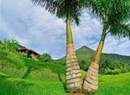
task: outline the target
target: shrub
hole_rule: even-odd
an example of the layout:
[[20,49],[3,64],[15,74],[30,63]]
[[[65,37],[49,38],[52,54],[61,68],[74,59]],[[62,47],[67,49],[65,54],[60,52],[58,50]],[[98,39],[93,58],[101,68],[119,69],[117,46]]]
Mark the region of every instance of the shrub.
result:
[[105,72],[105,68],[100,68],[99,71],[100,74],[104,74]]
[[114,75],[122,73],[121,72],[121,70],[116,68],[117,69],[112,70],[112,74]]
[[81,60],[79,63],[81,69],[86,71],[87,69],[88,71],[89,65],[88,63],[90,63],[84,60]]
[[125,73],[129,71],[129,65],[128,64],[124,64],[124,65],[121,69],[121,73]]
[[105,71],[104,75],[105,74],[112,74],[112,70],[110,68],[106,68]]
[[102,74],[114,74],[125,73],[130,71],[130,65],[127,63],[121,63],[121,62],[116,60],[114,61],[109,60],[105,59],[107,60],[103,61],[104,62],[100,64],[100,66],[99,73]]
[[51,56],[47,53],[43,53],[42,56],[41,54],[39,59],[45,62],[52,62],[53,60]]
[[18,41],[11,39],[12,40],[7,40],[5,39],[1,45],[0,43],[0,48],[6,50],[10,51],[11,52],[16,52],[16,51],[18,47]]

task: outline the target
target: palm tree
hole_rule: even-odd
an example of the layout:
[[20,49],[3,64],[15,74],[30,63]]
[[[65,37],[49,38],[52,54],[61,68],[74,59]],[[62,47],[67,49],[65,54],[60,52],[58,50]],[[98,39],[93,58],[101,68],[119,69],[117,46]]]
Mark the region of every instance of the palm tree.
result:
[[129,17],[130,17],[130,9],[128,5],[129,0],[87,0],[90,2],[87,2],[87,7],[91,7],[90,8],[94,14],[95,14],[99,17],[102,22],[103,26],[103,29],[100,41],[96,51],[90,65],[87,73],[87,77],[85,79],[83,83],[83,90],[86,92],[96,92],[98,88],[98,75],[99,63],[100,59],[104,44],[106,36],[109,32],[112,36],[124,37],[130,37],[130,26],[127,22]]
[[75,52],[73,41],[71,26],[71,22],[75,22],[78,26],[79,22],[79,19],[81,7],[79,6],[77,1],[75,0],[30,0],[37,4],[42,6],[43,7],[51,13],[56,15],[57,17],[62,18],[66,20],[66,86],[69,92],[77,92],[81,91],[82,87],[82,77],[79,65],[78,64]]

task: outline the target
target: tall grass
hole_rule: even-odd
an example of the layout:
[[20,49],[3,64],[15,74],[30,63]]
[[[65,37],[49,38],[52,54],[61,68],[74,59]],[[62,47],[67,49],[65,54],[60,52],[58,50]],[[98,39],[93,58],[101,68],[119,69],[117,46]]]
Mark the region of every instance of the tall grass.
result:
[[32,81],[16,78],[10,78],[4,77],[3,79],[1,75],[0,77],[0,95],[65,95],[64,88],[62,84],[63,83],[57,82],[46,81],[40,82],[36,81]]
[[126,74],[112,75],[101,75],[99,79],[99,90],[96,95],[130,95],[130,73],[124,73]]

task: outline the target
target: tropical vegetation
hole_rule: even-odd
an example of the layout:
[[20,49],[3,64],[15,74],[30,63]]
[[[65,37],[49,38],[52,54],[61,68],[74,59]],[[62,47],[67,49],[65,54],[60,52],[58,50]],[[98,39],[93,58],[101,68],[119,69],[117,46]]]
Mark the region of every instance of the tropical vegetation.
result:
[[[99,73],[99,74],[103,74],[107,75],[114,74],[112,73],[116,70],[114,69],[120,69],[117,71],[120,71],[115,74],[118,74],[128,72],[130,71],[130,56],[119,55],[117,54],[112,54],[102,53],[102,54],[99,64],[100,62]],[[82,47],[76,50],[76,53],[78,61],[79,64],[81,69],[85,71],[87,71],[89,67],[91,60],[92,59],[95,52],[95,51],[85,46]],[[65,65],[65,57],[64,57],[62,58],[61,58],[55,61],[59,64]],[[109,70],[109,74],[108,72]]]
[[[121,56],[113,54],[104,54],[101,56],[106,37],[109,33],[111,36],[115,36],[119,38],[126,37],[130,38],[130,23],[128,22],[130,18],[130,0],[107,0],[109,1],[103,0],[30,0],[35,4],[42,6],[46,10],[59,18],[65,19],[66,27],[66,55],[64,58],[57,60],[53,60],[51,56],[47,53],[44,53],[36,60],[27,57],[26,52],[21,53],[17,51],[19,44],[16,40],[4,40],[1,44],[0,40],[0,82],[1,88],[0,93],[3,95],[8,95],[10,92],[10,95],[24,95],[26,92],[26,95],[33,95],[37,94],[41,95],[39,92],[35,91],[30,92],[29,88],[35,89],[35,87],[41,88],[37,91],[41,91],[41,89],[48,92],[41,92],[41,93],[45,94],[49,93],[49,95],[60,95],[77,93],[80,94],[84,94],[104,95],[104,90],[103,87],[108,86],[105,91],[110,91],[112,87],[113,83],[115,83],[114,87],[116,87],[117,90],[111,93],[108,93],[108,95],[115,93],[115,95],[122,94],[129,95],[130,87],[128,86],[130,83],[128,80],[127,74],[129,76],[130,68],[130,56]],[[97,48],[95,52],[90,49],[86,47],[83,47],[75,52],[73,37],[71,26],[72,23],[79,25],[80,20],[79,17],[83,8],[89,8],[92,13],[101,21],[102,25],[102,32],[100,40]],[[57,90],[62,90],[58,92],[52,91],[51,92],[52,88],[50,87],[50,83],[57,87]],[[86,48],[87,53],[89,54],[84,57],[83,55]],[[120,82],[123,81],[120,88],[116,83]],[[48,91],[44,86],[44,85],[50,88]],[[124,87],[126,91],[125,91],[120,92]],[[119,80],[113,80],[116,76]],[[23,86],[27,87],[27,90],[23,89]],[[20,89],[21,93],[16,89]],[[125,72],[126,74],[120,74]],[[106,81],[107,78],[110,81]],[[76,54],[79,56],[81,57],[77,57]],[[104,76],[107,74],[109,76]],[[11,85],[14,83],[16,85]],[[85,71],[87,71],[86,73],[85,75]],[[43,80],[45,81],[43,84]]]
[[[54,62],[44,62],[41,60],[36,60],[28,58],[22,54],[17,52],[13,52],[0,48],[0,91],[1,95],[73,95],[73,93],[66,93],[65,90],[66,90],[65,85],[65,66],[61,64]],[[113,75],[99,75],[99,90],[94,94],[92,95],[105,95],[107,91],[107,95],[129,95],[130,91],[130,83],[129,79],[130,73],[123,73],[125,74]],[[26,78],[21,79],[26,74],[27,68],[28,70],[29,65],[33,68]],[[85,71],[82,71],[82,77],[85,77]],[[1,65],[2,63],[4,64],[4,68],[3,69]],[[28,68],[27,66],[28,64]]]
[[39,59],[43,61],[44,62],[52,62],[53,60],[51,56],[47,53],[43,53],[42,56],[41,54]]
[[77,25],[79,24],[79,20],[80,12],[81,8],[76,0],[31,0],[35,3],[42,6],[43,7],[51,13],[52,13],[58,17],[61,18],[65,19],[66,25],[66,86],[68,90],[68,92],[79,92],[80,94],[82,87],[82,78],[80,68],[77,62],[77,60],[74,47],[72,34],[71,25],[72,22],[76,23]]
[[123,0],[111,0],[107,1],[103,0],[92,0],[88,2],[88,6],[91,8],[93,13],[97,15],[101,21],[103,25],[103,29],[100,41],[96,51],[93,58],[92,59],[90,66],[87,73],[87,77],[85,79],[83,86],[83,90],[86,92],[93,92],[97,91],[98,87],[98,75],[99,63],[100,59],[104,44],[106,36],[109,32],[112,36],[123,37],[130,37],[130,26],[128,22],[128,20],[130,16],[130,11],[129,13],[130,8],[128,4],[129,2],[129,0],[121,1]]

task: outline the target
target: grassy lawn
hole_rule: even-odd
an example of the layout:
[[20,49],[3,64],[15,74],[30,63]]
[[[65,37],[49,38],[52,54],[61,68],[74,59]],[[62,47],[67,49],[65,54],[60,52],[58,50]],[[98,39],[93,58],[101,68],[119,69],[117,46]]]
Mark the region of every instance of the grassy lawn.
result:
[[[67,95],[67,93],[65,93],[64,87],[63,83],[62,83],[58,81],[36,81],[24,79],[16,78],[9,78],[7,75],[0,73],[0,95]],[[130,73],[125,73],[127,74],[113,75],[100,75],[99,84],[99,89],[97,93],[94,95],[129,95],[130,93]]]
[[0,80],[0,95],[65,95],[63,84],[60,82],[42,81],[44,82],[38,81],[31,81],[18,78],[9,78],[6,76],[2,74],[1,73]]
[[126,74],[114,75],[101,75],[99,81],[99,90],[96,95],[130,95],[130,73],[124,73]]

